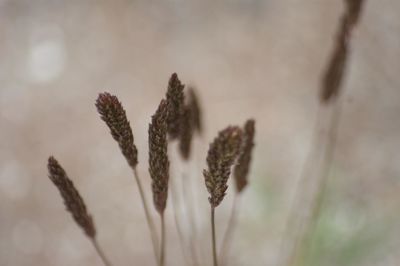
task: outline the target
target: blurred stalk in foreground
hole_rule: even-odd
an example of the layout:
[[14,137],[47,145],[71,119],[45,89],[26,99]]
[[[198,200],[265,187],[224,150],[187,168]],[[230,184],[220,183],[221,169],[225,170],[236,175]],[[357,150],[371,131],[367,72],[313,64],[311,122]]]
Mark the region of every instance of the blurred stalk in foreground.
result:
[[[337,35],[334,49],[332,53],[325,73],[322,79],[320,94],[320,103],[318,115],[315,128],[315,135],[313,139],[313,143],[302,173],[288,221],[285,236],[286,238],[281,248],[280,261],[281,265],[303,265],[304,261],[305,253],[310,243],[310,237],[318,219],[327,181],[336,143],[337,133],[341,111],[341,103],[339,96],[343,93],[341,90],[342,83],[346,68],[352,31],[359,20],[362,8],[363,0],[345,0],[346,9],[344,14],[341,19]],[[321,113],[328,111],[328,117],[322,117]],[[305,189],[301,187],[303,183],[309,186]],[[323,132],[327,128],[327,134]]]

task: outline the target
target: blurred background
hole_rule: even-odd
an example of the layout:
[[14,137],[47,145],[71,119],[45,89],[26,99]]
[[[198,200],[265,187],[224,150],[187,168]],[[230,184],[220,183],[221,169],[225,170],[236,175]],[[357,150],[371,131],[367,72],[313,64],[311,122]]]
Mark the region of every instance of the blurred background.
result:
[[[176,71],[183,83],[195,86],[202,105],[205,131],[202,137],[197,139],[190,174],[197,186],[198,215],[202,265],[210,265],[208,202],[202,175],[208,144],[219,130],[230,124],[242,124],[250,116],[257,121],[256,145],[249,186],[241,197],[240,212],[228,265],[277,265],[279,250],[294,192],[310,147],[318,106],[319,81],[332,47],[338,20],[343,10],[342,1],[310,0],[278,0],[188,1],[175,0],[157,1],[130,1],[0,0],[0,266],[43,265],[102,265],[91,244],[64,209],[59,193],[47,177],[46,163],[49,155],[54,155],[61,163],[79,190],[95,220],[100,244],[115,266],[134,265],[155,265],[150,239],[137,188],[130,169],[93,106],[99,92],[108,91],[118,96],[127,111],[139,151],[139,171],[150,199],[150,180],[147,170],[147,129],[150,118],[164,94],[170,74]],[[367,1],[361,21],[354,33],[348,70],[343,86],[343,114],[339,128],[337,146],[320,218],[313,236],[315,243],[309,253],[308,265],[336,265],[391,266],[400,265],[400,138],[400,79],[398,73],[400,66],[400,2],[396,0]],[[167,213],[168,240],[166,265],[184,265],[169,201]],[[217,231],[221,240],[232,202],[232,190],[228,190],[228,195],[217,211]],[[171,178],[179,178],[179,156],[172,159]],[[177,154],[173,145],[170,153]]]

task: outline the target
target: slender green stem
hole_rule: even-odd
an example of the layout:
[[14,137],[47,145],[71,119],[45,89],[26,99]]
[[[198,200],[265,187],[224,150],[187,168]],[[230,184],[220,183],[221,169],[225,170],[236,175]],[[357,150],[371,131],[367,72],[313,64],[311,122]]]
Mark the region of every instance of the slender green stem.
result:
[[211,219],[212,237],[212,244],[213,260],[213,264],[214,266],[218,266],[217,256],[216,243],[215,225],[215,208],[213,207],[211,207]]
[[111,264],[100,247],[96,239],[97,238],[90,238],[93,245],[96,251],[103,262],[105,266],[111,266]]
[[142,203],[144,210],[146,218],[150,231],[152,241],[153,249],[156,261],[158,261],[159,256],[158,243],[159,243],[156,228],[151,215],[150,214],[148,206],[144,192],[138,173],[136,168],[133,168],[133,170],[134,176],[138,186],[139,191],[142,201]]
[[160,258],[159,266],[164,266],[165,260],[165,237],[166,239],[165,233],[166,235],[165,228],[165,224],[164,213],[162,213],[160,219],[161,217],[161,237]]
[[219,257],[220,263],[221,265],[225,265],[225,261],[227,258],[229,254],[229,249],[232,242],[233,235],[234,229],[236,225],[237,212],[239,200],[239,196],[237,192],[234,195],[233,203],[228,223],[227,228],[224,235],[220,253]]

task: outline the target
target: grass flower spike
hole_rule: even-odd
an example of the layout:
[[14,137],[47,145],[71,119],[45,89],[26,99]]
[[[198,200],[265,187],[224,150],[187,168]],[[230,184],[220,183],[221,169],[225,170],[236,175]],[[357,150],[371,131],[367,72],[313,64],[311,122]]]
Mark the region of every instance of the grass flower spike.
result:
[[168,104],[166,100],[162,100],[156,112],[152,117],[151,123],[148,130],[149,136],[149,170],[152,181],[153,200],[156,209],[160,215],[161,223],[161,238],[159,262],[159,266],[163,266],[165,261],[165,226],[164,211],[166,207],[168,193],[169,171],[168,146],[167,135],[167,111]]
[[135,168],[138,162],[138,158],[137,149],[134,143],[134,139],[131,127],[129,122],[126,116],[126,113],[121,103],[117,97],[106,92],[99,94],[96,102],[96,106],[102,120],[106,123],[110,130],[111,134],[115,141],[117,141],[121,150],[129,165],[133,168]]
[[50,156],[48,160],[48,164],[47,166],[49,174],[50,179],[58,189],[64,201],[67,211],[71,213],[76,223],[82,228],[85,233],[90,239],[96,251],[102,260],[105,266],[109,266],[111,265],[106,257],[104,253],[98,244],[96,238],[96,231],[93,220],[91,216],[88,212],[85,204],[82,198],[72,182],[67,175],[65,171],[54,157]]
[[201,134],[203,129],[202,120],[202,114],[198,98],[196,94],[194,89],[190,87],[188,90],[188,105],[191,111],[191,116],[192,126],[197,132]]
[[184,95],[183,91],[185,86],[180,82],[176,73],[173,73],[170,78],[167,91],[166,97],[167,103],[168,101],[167,122],[168,134],[171,140],[178,138],[180,134],[181,124],[181,118],[183,113],[184,99]]
[[167,124],[166,120],[167,114],[167,101],[162,100],[156,112],[152,117],[152,121],[149,127],[148,134],[149,132],[149,171],[153,182],[152,183],[153,198],[156,209],[161,214],[165,210],[168,193],[169,169],[169,162],[167,152],[168,145],[167,140]]
[[179,150],[184,160],[188,160],[190,156],[191,148],[191,143],[193,135],[192,114],[192,109],[188,106],[184,106],[183,113],[181,119],[181,126],[179,140]]
[[227,182],[231,172],[231,166],[234,164],[235,160],[239,153],[241,145],[242,135],[242,130],[238,127],[227,127],[227,128],[219,132],[218,136],[210,145],[207,157],[208,170],[204,170],[203,173],[207,189],[210,194],[209,201],[212,207],[214,208],[218,206],[224,198],[227,187]]
[[320,96],[321,103],[329,103],[339,95],[344,74],[345,73],[348,55],[350,36],[353,28],[359,20],[363,2],[363,0],[345,0],[347,7],[346,11],[341,20],[341,24],[336,39],[336,43],[322,81]]
[[84,202],[79,193],[72,182],[67,175],[65,171],[58,162],[52,155],[48,160],[48,165],[49,177],[54,184],[58,189],[64,201],[66,208],[71,214],[76,222],[84,231],[87,236],[91,238],[95,238],[96,232],[92,218],[88,213]]
[[246,186],[248,182],[247,178],[251,161],[252,155],[252,151],[254,146],[255,124],[255,120],[249,119],[251,120],[247,120],[244,126],[242,150],[238,158],[237,163],[234,168],[233,174],[236,185],[237,192],[240,193]]

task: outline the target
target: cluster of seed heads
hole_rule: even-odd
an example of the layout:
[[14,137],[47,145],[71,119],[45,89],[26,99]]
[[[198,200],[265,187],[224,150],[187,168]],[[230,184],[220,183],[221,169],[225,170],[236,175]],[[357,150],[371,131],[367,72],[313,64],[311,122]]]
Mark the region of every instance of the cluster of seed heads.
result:
[[[152,180],[152,188],[154,207],[162,217],[167,204],[168,192],[169,172],[168,141],[179,140],[179,151],[184,161],[190,158],[192,140],[195,132],[201,134],[202,130],[201,113],[199,102],[193,89],[189,88],[185,96],[184,87],[175,72],[169,79],[166,98],[161,101],[155,113],[151,118],[148,130],[149,158],[149,173]],[[219,205],[224,198],[227,188],[227,183],[233,165],[237,159],[239,164],[235,167],[235,175],[238,192],[247,184],[247,175],[251,158],[254,134],[254,120],[248,120],[243,130],[235,126],[231,126],[221,131],[210,145],[207,157],[208,170],[203,172],[207,189],[210,194],[209,201],[213,209]],[[123,106],[116,96],[105,92],[98,95],[95,105],[99,114],[108,127],[113,138],[117,142],[122,153],[135,174],[138,161],[138,154],[130,124]],[[77,224],[84,230],[86,235],[94,239],[96,232],[92,218],[88,213],[81,197],[63,169],[54,158],[50,157],[48,163],[49,177],[58,188],[64,200],[67,209],[72,215]],[[144,201],[145,211],[147,208]],[[152,224],[151,220],[147,221]]]

